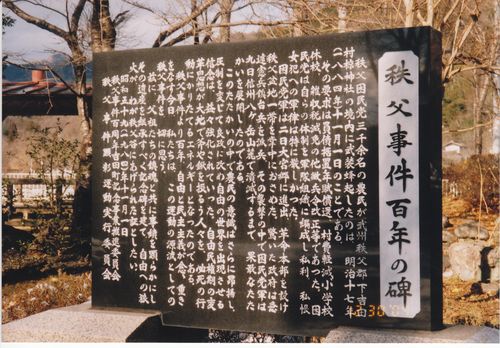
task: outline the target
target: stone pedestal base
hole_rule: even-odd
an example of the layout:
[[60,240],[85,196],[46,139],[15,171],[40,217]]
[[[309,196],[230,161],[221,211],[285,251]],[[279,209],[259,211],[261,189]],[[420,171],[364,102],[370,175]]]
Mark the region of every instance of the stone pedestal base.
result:
[[[6,342],[175,342],[208,342],[208,330],[161,326],[160,316],[150,312],[131,312],[125,311],[93,309],[89,301],[79,305],[50,310],[2,325],[2,334],[1,341]],[[340,327],[330,331],[325,341],[329,343],[499,343],[499,330],[486,327],[458,326],[452,326],[443,330],[431,332],[425,331],[374,329],[346,327]]]
[[161,325],[160,316],[150,312],[131,312],[127,311],[92,309],[90,301],[83,304],[50,310],[2,325],[2,334],[1,341],[6,342],[126,342],[203,342],[208,340],[208,330],[203,330],[167,327]]
[[330,343],[499,343],[499,330],[487,327],[479,327],[458,325],[456,326],[451,326],[439,331],[390,330],[386,329],[375,329],[344,327],[339,327],[329,332],[326,338],[325,342]]

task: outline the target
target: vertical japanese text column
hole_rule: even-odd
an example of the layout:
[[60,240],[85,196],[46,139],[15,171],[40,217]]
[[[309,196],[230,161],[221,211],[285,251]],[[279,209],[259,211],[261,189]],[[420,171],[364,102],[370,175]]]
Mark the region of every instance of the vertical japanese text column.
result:
[[420,249],[419,234],[420,230],[419,219],[419,146],[418,142],[419,112],[419,60],[412,51],[401,51],[399,52],[386,52],[378,61],[378,71],[379,107],[378,112],[379,134],[379,203],[380,225],[380,282],[381,304],[388,317],[414,318],[420,311]]

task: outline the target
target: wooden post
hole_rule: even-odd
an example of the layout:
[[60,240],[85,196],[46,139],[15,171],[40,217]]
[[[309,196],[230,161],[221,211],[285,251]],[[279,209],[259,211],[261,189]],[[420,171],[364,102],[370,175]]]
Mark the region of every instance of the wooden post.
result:
[[63,186],[61,178],[56,181],[56,209],[59,214],[62,211],[63,197],[62,198]]
[[13,183],[9,182],[7,184],[7,205],[8,207],[7,220],[11,219],[12,216],[14,212],[14,194]]

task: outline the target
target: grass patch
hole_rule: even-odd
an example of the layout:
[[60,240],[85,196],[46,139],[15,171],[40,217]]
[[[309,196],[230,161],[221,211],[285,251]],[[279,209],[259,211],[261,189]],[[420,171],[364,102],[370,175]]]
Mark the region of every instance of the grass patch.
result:
[[72,255],[52,256],[34,252],[22,252],[18,250],[11,249],[2,253],[2,280],[3,284],[13,284],[24,281],[31,280],[36,280],[63,272],[70,274],[79,274],[90,270],[90,258]]
[[487,326],[495,328],[500,328],[499,323],[499,300],[498,293],[494,296],[486,294],[478,294],[473,291],[473,282],[465,282],[456,278],[444,279],[443,294],[444,301],[443,306],[443,320],[445,324],[457,324],[477,326]]
[[[20,319],[39,312],[54,308],[77,304],[87,301],[91,295],[91,273],[87,272],[77,275],[70,275],[64,274],[49,277],[36,281],[28,281],[10,285],[4,285],[2,289],[2,324],[13,320]],[[459,324],[499,328],[499,300],[498,295],[476,294],[471,290],[473,282],[462,282],[455,278],[445,279],[443,291],[444,297],[444,324]]]
[[10,285],[9,284],[2,286],[2,323],[4,324],[13,320],[20,319],[49,309],[73,305],[88,301],[91,294],[91,276],[89,272],[77,275],[68,275],[63,273],[57,276],[53,276],[35,281],[28,281]]

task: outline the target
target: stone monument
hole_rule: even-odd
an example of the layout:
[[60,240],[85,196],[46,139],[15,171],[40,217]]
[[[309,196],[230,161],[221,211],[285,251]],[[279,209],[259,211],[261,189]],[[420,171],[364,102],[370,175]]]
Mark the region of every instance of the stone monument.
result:
[[93,307],[160,310],[164,325],[250,331],[323,337],[337,325],[434,330],[442,328],[441,171],[441,35],[430,27],[420,27],[270,40],[110,52],[94,54],[93,109],[93,280],[92,303]]

